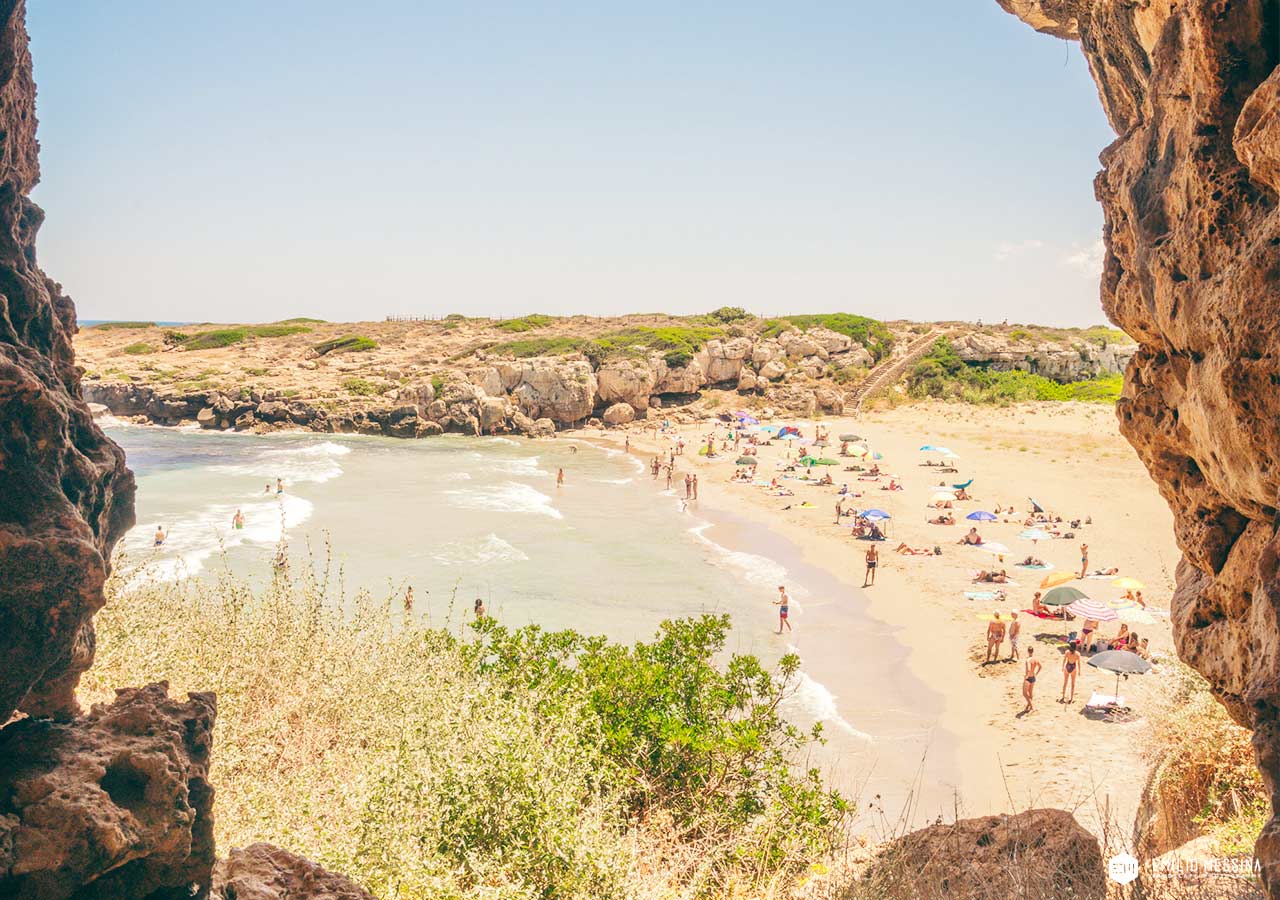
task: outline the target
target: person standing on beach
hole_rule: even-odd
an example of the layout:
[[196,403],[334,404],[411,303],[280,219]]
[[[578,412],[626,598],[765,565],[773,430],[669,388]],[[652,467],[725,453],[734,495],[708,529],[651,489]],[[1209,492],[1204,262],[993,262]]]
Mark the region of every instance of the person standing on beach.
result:
[[671,491],[673,476],[673,464],[668,464],[666,467],[666,489]]
[[1008,630],[1008,636],[1011,647],[1010,661],[1015,661],[1019,659],[1019,651],[1018,644],[1021,628],[1021,624],[1018,620],[1018,616],[1017,612],[1011,612],[1011,619]]
[[1088,570],[1088,543],[1082,543],[1080,548],[1081,556],[1081,565],[1080,578],[1085,578]]
[[[1059,703],[1073,704],[1076,679],[1081,659],[1077,642],[1071,641],[1063,658],[1062,670],[1063,674],[1063,685]],[[1070,697],[1067,696],[1068,686],[1070,687]]]
[[239,530],[244,529],[245,519],[241,509],[237,509],[232,522],[234,529]]
[[692,488],[693,494],[692,499],[697,501],[698,497],[698,476],[695,472],[692,477]]
[[413,613],[414,605],[414,590],[411,584],[406,589],[403,601],[403,607],[406,618],[411,617]]
[[283,494],[284,490],[284,487],[282,479],[278,477],[276,480],[276,491],[277,495]]
[[686,501],[692,498],[692,478],[691,474],[687,473],[684,479],[685,493],[685,499]]
[[624,451],[629,453],[630,449],[630,445],[629,432],[624,437]]
[[997,610],[987,628],[987,652],[984,664],[999,660],[1000,648],[1005,636],[1005,624],[1001,619],[1000,614]]
[[874,543],[868,549],[865,556],[866,568],[863,587],[874,586],[878,561],[878,550]]
[[1034,647],[1029,647],[1024,672],[1024,680],[1022,688],[1023,696],[1027,703],[1021,714],[1025,715],[1033,711],[1033,697],[1036,678],[1041,668],[1041,663],[1034,659]]
[[167,537],[166,533],[161,525],[158,525],[154,537],[154,547],[160,548],[164,543]]
[[789,621],[789,598],[783,585],[778,585],[779,597],[773,604],[779,606],[779,625],[777,634],[782,634],[784,625],[788,631],[792,630]]
[[556,483],[558,488],[563,487],[565,476],[563,468],[559,468],[557,474],[557,479]]
[[479,598],[476,598],[473,609],[474,617],[478,620],[483,619],[486,615],[486,608],[483,599]]
[[843,496],[837,499],[835,507],[835,520],[834,524],[838,525],[841,524]]

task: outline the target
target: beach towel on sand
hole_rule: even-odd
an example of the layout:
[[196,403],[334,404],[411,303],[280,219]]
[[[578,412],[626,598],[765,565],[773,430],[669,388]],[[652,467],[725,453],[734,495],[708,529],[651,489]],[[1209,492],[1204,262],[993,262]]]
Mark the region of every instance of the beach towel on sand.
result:
[[1019,568],[1036,571],[1044,571],[1051,570],[1055,568],[1053,564],[1029,565],[1019,563],[1014,565]]
[[999,596],[997,592],[993,591],[967,591],[963,593],[967,599],[984,601],[995,600]]

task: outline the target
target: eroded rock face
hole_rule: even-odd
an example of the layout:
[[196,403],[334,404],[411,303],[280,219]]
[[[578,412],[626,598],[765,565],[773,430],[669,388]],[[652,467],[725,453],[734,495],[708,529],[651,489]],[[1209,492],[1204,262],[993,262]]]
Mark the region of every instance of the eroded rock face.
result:
[[344,876],[329,872],[314,863],[268,844],[258,843],[242,849],[232,849],[227,859],[219,861],[215,871],[211,900],[332,900],[376,900],[373,896]]
[[[1274,2],[1254,0],[1129,3],[1106,0],[998,0],[1041,31],[1081,40],[1108,117],[1120,137],[1102,153],[1103,168],[1094,185],[1106,215],[1102,301],[1108,316],[1139,342],[1118,410],[1122,431],[1137,450],[1173,510],[1178,541],[1183,553],[1171,608],[1178,654],[1203,673],[1236,720],[1254,729],[1258,760],[1275,808],[1280,808],[1280,587],[1276,518],[1280,479],[1280,221],[1277,209],[1280,96],[1280,18]],[[1280,823],[1273,817],[1257,845],[1270,895],[1280,897]]]
[[1034,809],[1015,815],[997,815],[929,826],[894,841],[871,866],[866,877],[884,897],[943,896],[983,898],[1056,896],[1102,900],[1107,892],[1099,842],[1065,810]]
[[19,707],[34,714],[67,716],[75,710],[74,687],[94,656],[93,615],[102,605],[111,548],[133,521],[134,483],[121,451],[95,425],[82,397],[70,339],[76,328],[74,305],[35,264],[34,242],[44,214],[27,197],[39,177],[33,85],[22,2],[0,2],[0,574],[0,724]]
[[96,705],[88,715],[69,723],[24,718],[0,731],[0,896],[22,900],[43,900],[147,897],[164,888],[179,893],[190,885],[208,885],[214,858],[211,812],[213,793],[207,778],[215,706],[213,694],[191,694],[185,703],[167,698],[167,684],[119,691],[114,703]]

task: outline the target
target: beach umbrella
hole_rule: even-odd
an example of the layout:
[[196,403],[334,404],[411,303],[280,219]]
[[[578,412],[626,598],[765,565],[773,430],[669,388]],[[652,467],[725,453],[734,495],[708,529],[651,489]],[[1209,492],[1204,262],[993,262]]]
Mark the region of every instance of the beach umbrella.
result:
[[1083,592],[1073,587],[1061,586],[1048,591],[1041,601],[1044,605],[1053,606],[1067,606],[1078,601],[1090,599]]
[[739,413],[737,417],[738,417],[740,423],[750,425],[759,425],[759,420],[745,413]]
[[943,501],[955,501],[955,497],[954,492],[948,491],[940,491],[934,493],[931,498],[930,502],[935,503]]
[[1119,616],[1117,612],[1106,605],[1085,597],[1071,603],[1066,606],[1067,611],[1083,619],[1093,619],[1100,622],[1117,620]]
[[799,463],[807,467],[811,467],[816,463],[816,459],[814,457],[806,455],[806,456],[800,458]]
[[1065,584],[1076,579],[1074,573],[1063,570],[1046,575],[1039,586],[1043,591],[1052,588]]
[[819,458],[815,460],[815,464],[825,466],[839,465],[838,461],[834,459],[823,457],[825,458]]
[[936,446],[929,444],[927,444],[920,447],[919,450],[921,452],[933,452],[937,450]]
[[953,487],[957,490],[964,490],[973,483],[974,479],[970,477],[970,479],[963,483],[957,484],[953,484]]
[[775,425],[761,425],[757,427],[759,431],[765,433],[775,433],[779,431],[779,427]]
[[882,510],[873,508],[862,512],[861,515],[869,520],[875,521],[891,519],[891,515]]
[[1123,590],[1141,590],[1145,588],[1144,583],[1136,579],[1129,577],[1120,577],[1111,581],[1112,585]]
[[996,521],[997,517],[993,513],[982,510],[977,510],[967,515],[966,519],[977,521]]
[[824,439],[814,440],[812,445],[816,447],[824,448],[829,446],[829,442]]
[[839,440],[843,442],[849,442],[862,441],[863,437],[851,433],[839,434]]
[[1008,547],[999,542],[992,541],[988,541],[977,545],[972,545],[975,549],[995,555],[1002,555],[1010,552]]
[[1130,651],[1110,650],[1095,654],[1087,660],[1089,666],[1116,673],[1116,683],[1115,696],[1118,696],[1120,675],[1143,674],[1151,670],[1152,666],[1150,662]]
[[739,458],[735,461],[735,465],[750,466],[756,466],[758,462],[757,458],[744,456]]
[[1123,622],[1136,625],[1153,625],[1157,622],[1154,617],[1143,609],[1135,606],[1130,606],[1117,609],[1119,619]]
[[1029,528],[1021,532],[1018,536],[1022,539],[1034,542],[1041,540],[1051,540],[1054,536],[1040,528]]

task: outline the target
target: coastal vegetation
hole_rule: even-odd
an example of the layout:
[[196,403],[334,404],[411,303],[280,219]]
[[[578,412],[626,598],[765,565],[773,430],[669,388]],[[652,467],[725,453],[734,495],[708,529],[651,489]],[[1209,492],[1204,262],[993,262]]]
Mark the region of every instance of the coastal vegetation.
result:
[[156,322],[140,321],[112,321],[99,323],[90,327],[96,330],[106,331],[117,330],[138,330],[150,328],[155,326]]
[[996,371],[967,365],[956,353],[950,342],[944,337],[939,338],[933,350],[916,363],[906,381],[906,389],[909,396],[919,399],[943,399],[982,404],[995,404],[1034,401],[1075,401],[1110,403],[1118,401],[1123,384],[1123,378],[1119,373],[1064,383],[1024,371]]
[[554,323],[554,317],[540,314],[531,314],[522,317],[504,320],[495,323],[494,327],[505,332],[516,333],[521,333],[548,326]]
[[894,345],[893,333],[881,322],[868,317],[847,313],[789,315],[765,321],[760,332],[762,337],[775,337],[791,327],[807,330],[818,326],[847,336],[867,349],[878,362]]
[[358,396],[375,396],[386,392],[389,387],[363,378],[353,377],[342,381],[342,388],[349,393]]
[[156,349],[153,345],[143,342],[137,342],[124,347],[122,351],[125,355],[145,355],[155,353]]
[[310,332],[311,328],[301,325],[273,324],[221,329],[216,329],[190,334],[174,331],[166,332],[165,337],[167,342],[182,350],[200,350],[224,348],[244,341],[250,338],[274,338]]
[[376,349],[378,345],[373,339],[358,335],[346,335],[325,341],[313,345],[313,349],[317,355],[322,356],[326,355],[368,351]]
[[521,339],[495,344],[490,347],[491,352],[521,358],[582,352],[596,364],[612,359],[646,355],[650,351],[660,352],[669,367],[684,367],[707,341],[724,335],[723,329],[709,326],[672,326],[661,327],[636,326],[610,332],[591,338],[564,336]]
[[89,699],[108,698],[111,686],[168,678],[176,692],[209,688],[209,672],[219,673],[214,771],[217,840],[223,848],[263,840],[278,842],[360,882],[381,898],[579,898],[663,896],[756,896],[764,889],[776,896],[842,843],[849,803],[798,763],[820,732],[802,733],[783,719],[778,705],[794,687],[799,660],[791,654],[770,671],[754,657],[727,653],[728,618],[720,615],[665,623],[652,640],[628,646],[571,632],[510,629],[488,618],[460,631],[392,612],[391,600],[339,596],[325,561],[295,562],[258,590],[225,574],[214,582],[161,583],[120,564],[97,622],[99,657],[81,684]]

